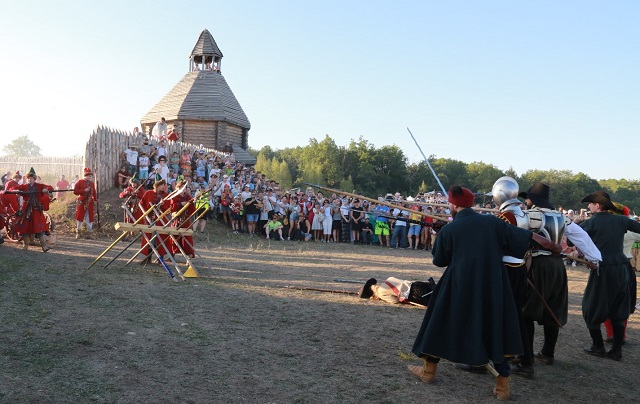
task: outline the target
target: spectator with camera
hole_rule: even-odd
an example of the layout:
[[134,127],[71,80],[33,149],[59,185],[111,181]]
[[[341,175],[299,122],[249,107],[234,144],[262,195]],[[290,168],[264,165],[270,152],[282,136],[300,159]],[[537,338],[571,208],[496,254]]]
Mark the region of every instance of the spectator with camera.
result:
[[247,224],[247,228],[250,237],[255,237],[256,233],[256,225],[258,221],[261,210],[262,205],[258,195],[258,191],[253,191],[250,196],[244,202],[245,213]]

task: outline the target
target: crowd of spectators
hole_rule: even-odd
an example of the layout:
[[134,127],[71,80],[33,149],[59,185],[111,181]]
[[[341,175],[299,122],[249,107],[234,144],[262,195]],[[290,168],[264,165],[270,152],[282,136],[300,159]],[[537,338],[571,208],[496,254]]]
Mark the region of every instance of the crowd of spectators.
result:
[[[222,151],[189,150],[185,148],[179,155],[176,151],[167,157],[165,150],[166,140],[162,137],[146,139],[139,145],[133,145],[121,154],[121,167],[115,175],[114,185],[123,190],[132,176],[144,181],[147,188],[151,188],[155,180],[161,178],[167,180],[170,192],[180,180],[185,180],[189,191],[198,198],[196,204],[199,209],[208,204],[211,210],[192,228],[203,234],[207,220],[216,220],[227,226],[233,233],[279,241],[296,241],[332,243],[342,242],[356,244],[378,245],[395,248],[430,249],[435,235],[433,219],[423,216],[411,211],[422,211],[434,215],[447,215],[443,206],[428,206],[421,203],[437,203],[446,204],[446,198],[435,192],[404,198],[398,193],[379,197],[380,201],[393,204],[393,209],[368,199],[362,200],[352,196],[333,194],[327,195],[310,187],[304,190],[298,189],[283,190],[279,183],[262,173],[235,160],[232,146],[228,141]],[[195,195],[199,192],[209,191],[201,197]]]
[[[399,193],[378,196],[377,200],[336,193],[326,194],[311,187],[304,189],[282,189],[279,183],[251,167],[235,160],[231,144],[227,143],[222,151],[184,150],[166,155],[166,139],[162,138],[152,140],[146,138],[140,146],[134,145],[122,153],[122,165],[115,178],[115,186],[122,188],[126,187],[128,178],[134,174],[151,188],[155,179],[162,178],[168,182],[170,190],[174,190],[178,180],[185,180],[192,195],[209,191],[198,198],[197,207],[201,209],[209,204],[210,211],[193,228],[203,234],[207,220],[215,220],[228,227],[233,233],[279,241],[292,241],[378,245],[382,247],[430,250],[439,228],[445,222],[417,213],[422,212],[447,219],[446,198],[439,192],[419,193],[414,196],[403,196]],[[580,216],[559,206],[558,210],[572,219],[586,218],[586,209],[580,210]],[[575,252],[572,247],[566,246],[565,253],[571,258]],[[475,206],[490,209],[495,208],[490,202]],[[576,265],[576,261],[568,258],[566,262]]]

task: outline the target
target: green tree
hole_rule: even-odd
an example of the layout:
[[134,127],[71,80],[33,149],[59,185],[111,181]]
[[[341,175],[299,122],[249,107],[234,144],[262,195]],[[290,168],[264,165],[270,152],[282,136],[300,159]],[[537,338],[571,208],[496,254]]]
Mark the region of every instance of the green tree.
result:
[[324,180],[323,170],[322,166],[318,163],[313,164],[308,164],[305,170],[301,179],[301,183],[315,184],[323,186],[326,185],[325,178]]
[[376,151],[374,163],[375,171],[376,190],[383,193],[392,192],[407,192],[407,159],[400,148],[395,145],[382,147]]
[[34,157],[41,156],[41,150],[39,146],[38,146],[29,139],[28,135],[23,135],[13,140],[8,144],[3,147],[3,152],[6,156],[17,157]]
[[[458,160],[441,158],[430,160],[431,165],[442,183],[442,184],[446,191],[450,186],[455,185],[467,186],[469,182],[469,176],[467,172],[467,164]],[[440,191],[440,187],[434,179],[434,184],[433,188]]]
[[353,193],[354,190],[358,192],[355,193],[360,193],[360,191],[356,189],[356,188],[352,179],[351,175],[349,175],[348,178],[342,180],[339,185],[339,189],[345,192],[352,193]]
[[334,141],[327,135],[320,143],[315,139],[310,139],[310,144],[302,151],[299,162],[299,166],[303,177],[309,182],[309,178],[315,178],[318,183],[326,184],[331,187],[335,187],[339,183],[342,178],[342,174],[339,163],[339,151]]
[[496,180],[505,174],[495,166],[480,162],[472,162],[467,167],[467,171],[469,178],[469,182],[467,187],[475,192],[480,192],[484,194],[491,191]]
[[[375,165],[376,151],[373,145],[361,136],[357,142],[352,140],[347,148],[343,148],[341,160],[342,172],[353,180],[353,185],[361,195],[371,195],[378,192],[376,180],[376,169]],[[347,188],[342,190],[350,192]]]
[[274,159],[272,162],[273,178],[279,182],[282,190],[288,190],[292,188],[292,177],[287,164],[286,160],[279,161]]
[[429,192],[429,189],[426,183],[423,181],[419,187],[418,190],[419,193],[424,193]]
[[256,161],[255,167],[256,171],[258,171],[265,174],[268,178],[271,178],[271,158],[266,156],[266,154],[262,153],[262,150],[258,155]]

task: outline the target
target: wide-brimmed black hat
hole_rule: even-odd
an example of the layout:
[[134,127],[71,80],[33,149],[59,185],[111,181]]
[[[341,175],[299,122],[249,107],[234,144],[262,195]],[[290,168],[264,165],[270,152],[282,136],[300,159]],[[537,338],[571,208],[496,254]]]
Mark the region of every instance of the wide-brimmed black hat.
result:
[[377,280],[374,278],[370,278],[370,279],[366,281],[365,285],[360,289],[359,293],[359,297],[367,299],[374,295],[371,286],[377,284]]
[[581,202],[586,202],[599,203],[603,207],[608,210],[616,210],[615,206],[612,202],[609,195],[603,191],[597,191],[588,196],[583,198]]
[[533,203],[535,205],[542,208],[553,209],[553,206],[549,200],[549,195],[550,189],[548,185],[540,182],[536,182],[531,186],[527,192],[520,192],[518,196],[525,199],[530,199]]

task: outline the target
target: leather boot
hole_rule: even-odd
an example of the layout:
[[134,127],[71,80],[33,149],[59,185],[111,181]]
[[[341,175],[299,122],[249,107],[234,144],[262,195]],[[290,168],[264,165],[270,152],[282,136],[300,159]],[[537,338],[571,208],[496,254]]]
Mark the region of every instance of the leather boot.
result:
[[408,366],[408,370],[414,375],[420,379],[424,382],[428,384],[432,383],[435,377],[436,373],[437,363],[427,361],[426,358],[421,358],[424,362],[423,366],[419,366],[411,365]]
[[501,376],[496,377],[496,386],[493,390],[493,395],[500,401],[506,401],[510,399],[510,394],[509,377]]
[[599,357],[604,357],[606,353],[604,346],[604,343],[602,338],[600,329],[589,329],[589,332],[592,339],[592,347],[584,349],[584,352],[591,355]]
[[47,236],[43,233],[40,233],[39,238],[42,250],[45,252],[49,251],[50,248],[49,247],[47,244],[47,239],[46,241]]

